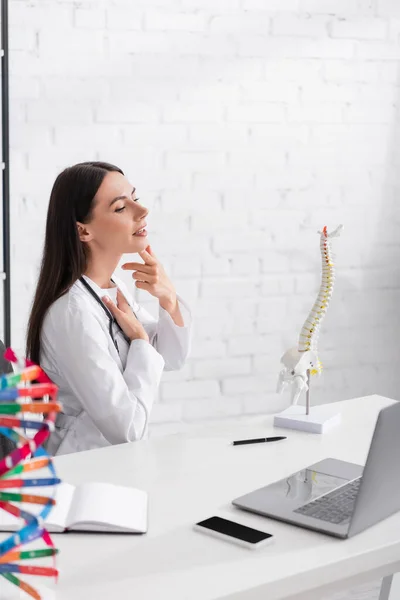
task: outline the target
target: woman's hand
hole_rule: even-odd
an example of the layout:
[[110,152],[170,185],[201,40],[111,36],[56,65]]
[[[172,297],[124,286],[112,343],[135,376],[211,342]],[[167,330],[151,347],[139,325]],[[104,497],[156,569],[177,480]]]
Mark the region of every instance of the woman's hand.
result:
[[160,306],[170,313],[176,309],[177,299],[175,288],[167,275],[163,267],[153,252],[149,245],[147,248],[139,253],[145,264],[133,262],[122,265],[122,269],[127,270],[133,270],[132,276],[136,281],[136,287],[147,291],[159,300]]
[[106,296],[103,297],[102,300],[113,315],[126,336],[132,341],[136,339],[142,339],[148,342],[149,338],[143,326],[134,314],[129,304],[118,288],[117,293],[117,305],[114,304],[111,299]]

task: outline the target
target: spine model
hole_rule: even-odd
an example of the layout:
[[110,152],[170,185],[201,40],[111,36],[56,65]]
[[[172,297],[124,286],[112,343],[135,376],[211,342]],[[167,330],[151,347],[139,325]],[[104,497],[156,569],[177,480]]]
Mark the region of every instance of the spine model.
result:
[[[331,245],[331,239],[340,235],[343,226],[341,225],[329,235],[326,225],[320,233],[320,248],[322,263],[322,277],[319,292],[316,300],[301,330],[299,338],[298,347],[299,352],[313,351],[318,358],[318,341],[321,324],[324,317],[327,311],[333,291],[335,279],[335,271],[334,258]],[[313,375],[318,374],[322,372],[322,364],[317,357],[317,362],[310,374]]]
[[322,321],[327,311],[334,287],[335,273],[333,255],[331,245],[331,239],[340,235],[343,226],[341,225],[330,234],[325,226],[320,233],[320,246],[322,262],[322,280],[317,298],[301,330],[297,347],[293,347],[286,351],[281,360],[283,367],[279,374],[277,389],[278,393],[282,393],[286,388],[290,388],[292,404],[296,405],[303,391],[309,391],[308,376],[321,373],[322,365],[318,356],[318,337]]

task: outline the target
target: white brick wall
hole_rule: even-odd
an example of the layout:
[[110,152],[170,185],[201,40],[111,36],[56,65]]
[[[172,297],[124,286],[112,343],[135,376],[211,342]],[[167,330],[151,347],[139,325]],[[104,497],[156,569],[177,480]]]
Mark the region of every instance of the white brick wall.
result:
[[[275,384],[282,352],[297,341],[298,331],[314,300],[319,282],[319,254],[317,229],[343,222],[347,228],[337,244],[337,286],[319,343],[326,373],[314,385],[316,403],[376,392],[400,399],[399,353],[400,307],[399,110],[400,8],[396,0],[15,0],[10,3],[11,139],[13,343],[21,348],[39,264],[49,192],[56,175],[65,165],[96,158],[118,163],[136,186],[143,202],[150,207],[150,239],[181,293],[193,306],[195,329],[192,355],[182,372],[166,373],[152,418],[154,431],[175,431],[194,419],[273,411],[286,406],[288,399],[275,396]],[[138,297],[153,312],[156,304],[141,292]]]

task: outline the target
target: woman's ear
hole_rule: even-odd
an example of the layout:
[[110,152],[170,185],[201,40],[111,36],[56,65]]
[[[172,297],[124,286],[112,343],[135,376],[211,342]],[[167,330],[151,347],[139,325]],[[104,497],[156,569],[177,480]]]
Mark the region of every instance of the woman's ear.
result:
[[92,235],[88,230],[85,224],[84,224],[77,222],[77,228],[80,241],[85,242],[87,242],[91,240],[93,236]]

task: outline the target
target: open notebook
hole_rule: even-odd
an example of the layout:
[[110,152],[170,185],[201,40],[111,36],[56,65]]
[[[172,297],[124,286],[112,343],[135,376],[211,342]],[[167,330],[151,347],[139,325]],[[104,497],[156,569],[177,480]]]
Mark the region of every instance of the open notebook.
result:
[[[144,533],[147,531],[147,493],[141,490],[105,483],[85,483],[76,487],[70,484],[63,482],[57,486],[55,495],[56,503],[45,522],[46,528],[50,533],[61,533],[67,531],[82,531]],[[21,527],[22,521],[0,509],[0,531],[12,531]],[[34,491],[30,488],[29,493],[52,496],[55,488],[38,488]],[[23,506],[32,512],[32,504]]]

